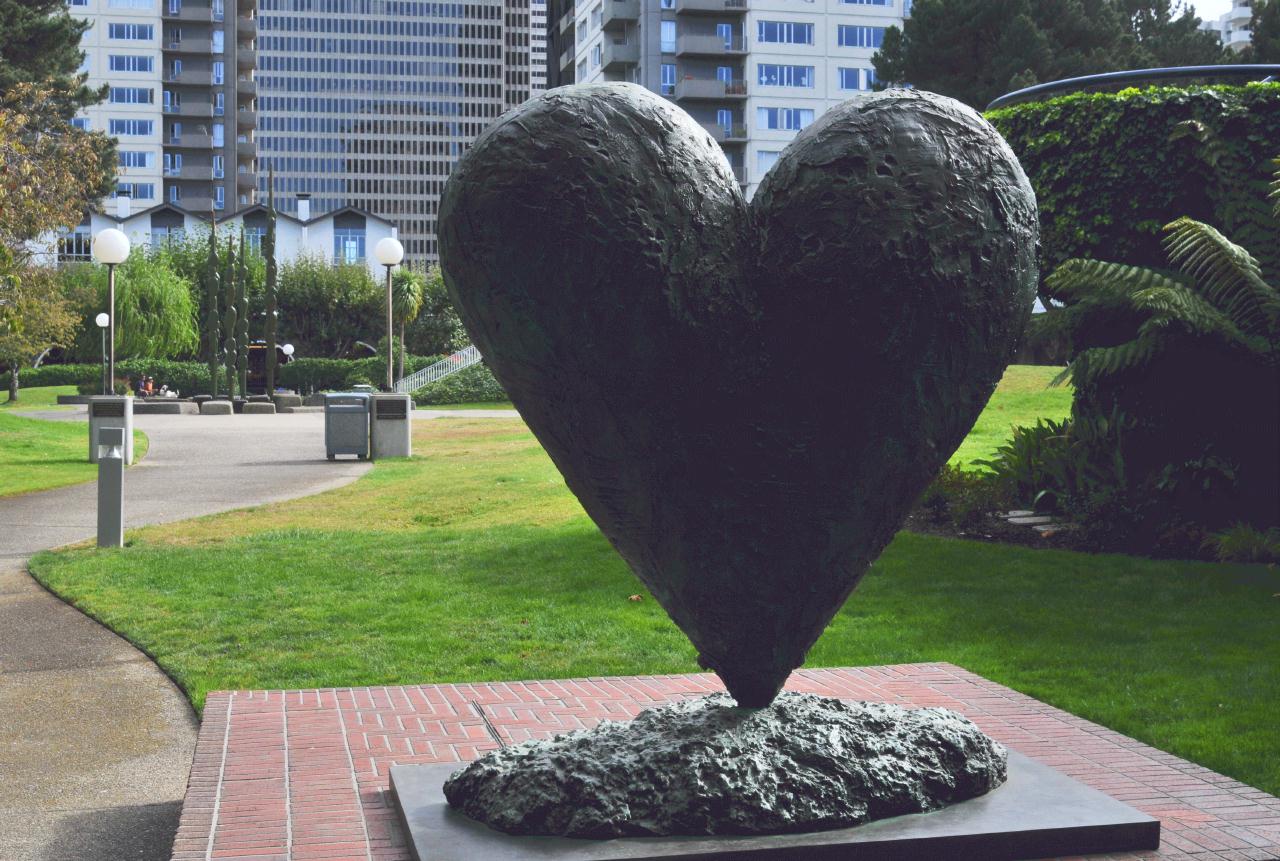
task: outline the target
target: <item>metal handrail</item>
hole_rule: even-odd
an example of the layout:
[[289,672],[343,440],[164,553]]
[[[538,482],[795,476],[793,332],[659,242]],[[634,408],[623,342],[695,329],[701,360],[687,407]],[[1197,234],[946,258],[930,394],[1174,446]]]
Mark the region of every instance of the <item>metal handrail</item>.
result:
[[395,391],[402,393],[410,393],[463,369],[470,367],[483,360],[476,346],[472,345],[395,382]]
[[1280,64],[1224,64],[1209,65],[1153,68],[1103,73],[1070,78],[1032,86],[1003,95],[988,104],[986,110],[991,110],[1023,102],[1042,98],[1047,94],[1055,94],[1095,86],[1138,81],[1155,81],[1210,77],[1245,77],[1268,82],[1280,74]]

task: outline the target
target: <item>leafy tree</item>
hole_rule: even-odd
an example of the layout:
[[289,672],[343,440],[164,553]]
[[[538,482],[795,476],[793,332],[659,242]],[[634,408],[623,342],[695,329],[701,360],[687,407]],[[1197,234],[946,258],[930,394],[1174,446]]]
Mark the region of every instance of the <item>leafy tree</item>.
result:
[[319,357],[343,358],[354,352],[363,355],[368,354],[358,347],[357,340],[373,345],[385,332],[385,291],[376,284],[365,266],[361,264],[330,265],[322,256],[299,258],[284,265],[280,273],[280,314],[286,330],[299,355]]
[[228,397],[234,397],[237,365],[237,326],[239,309],[236,303],[237,290],[236,279],[236,266],[234,248],[229,237],[227,244],[227,251],[222,275],[224,315],[222,325],[222,331],[224,339],[222,354],[224,365]]
[[[198,345],[192,286],[156,256],[139,249],[116,268],[116,349],[121,358],[152,359],[182,358],[191,355]],[[93,317],[108,307],[108,274],[105,266],[83,263],[67,267],[61,272],[62,292],[75,305],[79,332],[70,354],[78,360],[92,362],[99,358],[100,344]]]
[[5,24],[0,29],[0,94],[7,94],[20,84],[47,83],[51,90],[49,104],[63,120],[69,120],[77,109],[102,101],[106,94],[106,86],[95,92],[84,85],[86,77],[78,72],[84,56],[80,46],[81,35],[91,26],[89,21],[76,19],[69,14],[65,0],[0,0],[0,20]]
[[1214,35],[1197,29],[1199,21],[1190,8],[1174,8],[1169,0],[917,0],[901,31],[890,27],[872,60],[879,82],[909,84],[950,96],[979,109],[1006,92],[1039,83],[1088,74],[1158,65],[1185,65],[1223,62],[1227,56]]
[[68,344],[74,336],[78,320],[70,302],[62,295],[54,270],[45,267],[26,265],[8,271],[0,285],[0,361],[8,366],[8,401],[19,401],[19,369],[49,348]]
[[1251,20],[1251,42],[1240,55],[1240,62],[1249,63],[1280,63],[1280,0],[1253,0]]
[[422,305],[417,316],[407,326],[404,337],[408,351],[416,355],[431,355],[448,354],[464,348],[471,343],[445,286],[440,268],[432,265],[424,275]]
[[221,290],[221,280],[215,231],[210,230],[207,240],[207,250],[204,267],[201,273],[201,284],[204,301],[203,351],[210,378],[210,394],[216,398],[219,393],[219,369],[221,365],[221,330],[219,310],[219,297]]
[[413,321],[422,309],[426,279],[421,274],[403,266],[395,272],[392,281],[392,296],[393,316],[400,322],[399,341],[399,363],[398,378],[403,378],[405,374],[405,332],[407,323]]

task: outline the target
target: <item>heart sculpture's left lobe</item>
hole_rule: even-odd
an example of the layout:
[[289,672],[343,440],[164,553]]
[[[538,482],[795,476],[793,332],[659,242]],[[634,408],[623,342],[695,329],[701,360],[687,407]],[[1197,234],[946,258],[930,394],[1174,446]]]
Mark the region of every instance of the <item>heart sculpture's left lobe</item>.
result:
[[789,145],[748,205],[715,141],[684,112],[636,85],[610,84],[559,88],[510,111],[482,134],[454,171],[442,197],[440,246],[446,284],[488,364],[594,521],[744,707],[767,705],[899,527],[911,505],[970,430],[1011,356],[1034,301],[1037,222],[1034,193],[1005,141],[971,109],[949,99],[917,91],[891,91],[853,100],[828,111]]

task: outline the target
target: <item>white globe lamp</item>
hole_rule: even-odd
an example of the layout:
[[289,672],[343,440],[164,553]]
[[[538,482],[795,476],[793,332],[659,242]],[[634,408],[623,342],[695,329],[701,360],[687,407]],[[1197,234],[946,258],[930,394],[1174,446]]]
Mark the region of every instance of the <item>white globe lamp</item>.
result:
[[402,261],[405,252],[402,245],[395,237],[385,237],[377,242],[374,252],[375,259],[386,268],[386,304],[388,360],[386,374],[386,392],[394,391],[393,372],[393,317],[392,294],[392,268]]
[[107,228],[96,234],[93,239],[91,250],[94,259],[107,266],[109,287],[108,310],[109,315],[108,324],[110,328],[107,388],[109,394],[114,395],[115,333],[115,266],[121,264],[128,258],[130,251],[130,241],[122,231],[115,228]]

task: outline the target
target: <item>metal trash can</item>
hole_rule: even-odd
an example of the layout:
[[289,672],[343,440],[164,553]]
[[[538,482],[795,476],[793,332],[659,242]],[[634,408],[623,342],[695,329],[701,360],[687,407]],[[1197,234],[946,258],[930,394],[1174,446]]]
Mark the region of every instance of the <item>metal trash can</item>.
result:
[[362,393],[330,393],[325,395],[325,441],[327,458],[333,461],[338,454],[352,454],[361,459],[368,458],[370,441],[369,429],[370,395]]
[[374,459],[390,457],[409,457],[411,453],[412,402],[408,394],[390,393],[379,393],[371,396],[371,455]]

